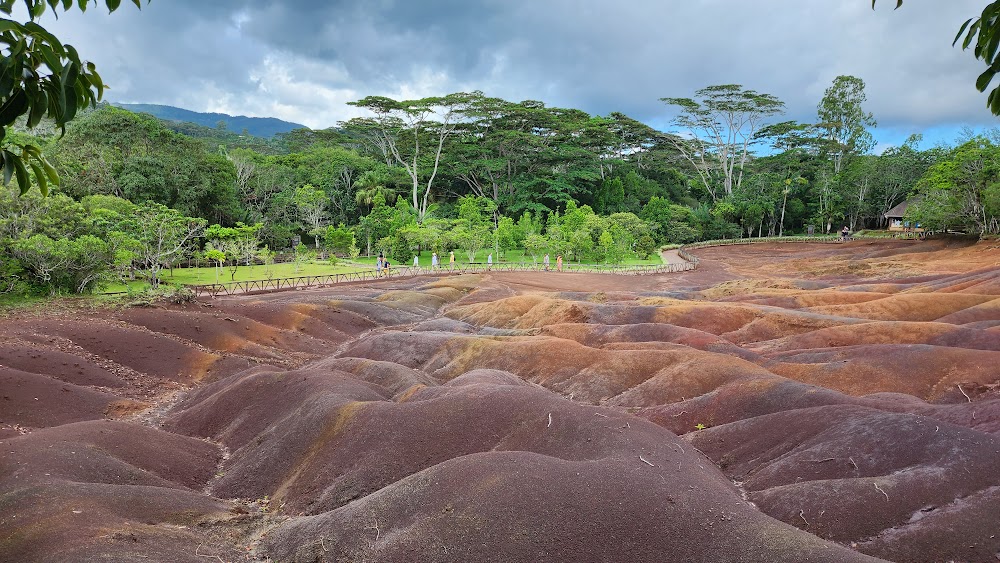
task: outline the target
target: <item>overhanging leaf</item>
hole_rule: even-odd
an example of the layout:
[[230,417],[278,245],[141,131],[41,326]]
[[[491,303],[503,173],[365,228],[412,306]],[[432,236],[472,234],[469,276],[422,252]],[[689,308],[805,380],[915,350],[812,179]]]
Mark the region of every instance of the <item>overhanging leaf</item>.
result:
[[43,196],[48,196],[48,188],[46,176],[42,169],[35,162],[29,162],[29,164],[35,177],[35,179]]
[[998,72],[990,68],[989,68],[980,75],[977,79],[976,84],[976,88],[981,92],[985,91],[989,84],[997,73]]
[[28,109],[28,98],[26,93],[23,89],[19,89],[2,105],[0,105],[0,125],[6,126],[11,124]]
[[7,150],[3,150],[0,156],[2,156],[3,164],[3,185],[7,187],[14,173],[14,166],[13,161],[14,155]]
[[16,155],[10,154],[13,160],[14,172],[18,182],[21,195],[25,194],[31,187],[29,175],[22,159]]

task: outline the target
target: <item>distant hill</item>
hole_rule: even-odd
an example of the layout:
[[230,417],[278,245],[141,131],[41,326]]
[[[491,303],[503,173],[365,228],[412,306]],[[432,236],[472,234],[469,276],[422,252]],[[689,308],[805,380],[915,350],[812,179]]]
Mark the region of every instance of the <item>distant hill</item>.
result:
[[147,113],[162,120],[178,122],[187,122],[211,128],[215,128],[220,121],[224,122],[228,131],[239,134],[245,129],[250,135],[267,138],[296,129],[306,128],[304,125],[285,121],[275,118],[264,118],[240,116],[233,116],[226,114],[197,112],[171,106],[150,104],[135,104],[113,103],[116,107],[121,107],[137,113]]

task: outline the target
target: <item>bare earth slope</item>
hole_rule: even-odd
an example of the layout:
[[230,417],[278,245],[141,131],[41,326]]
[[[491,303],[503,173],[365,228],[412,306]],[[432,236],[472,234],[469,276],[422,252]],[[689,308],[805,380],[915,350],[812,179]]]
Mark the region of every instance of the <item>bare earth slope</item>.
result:
[[782,244],[701,249],[698,271],[654,276],[610,276],[546,272],[420,278],[113,311],[67,311],[0,318],[0,561],[826,561],[997,561],[1000,550],[1000,248],[958,241],[861,241],[835,245]]

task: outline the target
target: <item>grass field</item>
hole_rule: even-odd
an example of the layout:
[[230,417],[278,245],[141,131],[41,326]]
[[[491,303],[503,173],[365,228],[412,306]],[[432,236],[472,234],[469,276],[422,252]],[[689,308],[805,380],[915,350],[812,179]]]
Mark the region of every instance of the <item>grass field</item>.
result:
[[[360,257],[352,261],[341,261],[336,266],[324,261],[310,262],[297,266],[293,263],[286,263],[270,265],[239,266],[233,276],[229,267],[218,269],[213,267],[191,268],[176,268],[172,271],[163,269],[160,275],[161,283],[168,284],[195,285],[267,279],[355,272],[374,269],[377,258],[373,257]],[[130,290],[140,291],[149,286],[146,280],[137,280],[126,284],[120,283],[112,284],[104,289],[104,293],[118,293]],[[523,251],[509,251],[501,261],[494,256],[494,263],[517,262],[532,262],[531,256],[525,257]],[[643,260],[636,259],[626,260],[625,265],[658,265],[663,263],[659,254],[654,254],[651,259]],[[419,254],[419,266],[424,267],[431,267],[432,254],[429,250]],[[455,252],[456,264],[469,264],[468,255],[464,252]],[[486,263],[490,250],[484,250],[477,254],[476,263]],[[448,264],[448,253],[439,258],[441,266]],[[412,266],[412,261],[405,264],[391,264],[395,267]],[[555,255],[550,255],[550,262],[554,267],[556,259]],[[538,263],[542,261],[539,256]]]
[[[162,270],[160,276],[161,283],[168,284],[195,285],[266,279],[271,278],[284,278],[300,276],[335,274],[371,269],[374,263],[374,259],[371,265],[355,263],[340,263],[334,266],[326,262],[314,262],[302,264],[297,267],[294,263],[286,263],[269,265],[239,266],[233,276],[229,267],[218,269],[213,267],[191,268],[175,268],[172,273],[168,270]],[[109,285],[104,292],[113,293],[127,291],[128,289],[141,290],[149,286],[146,280],[137,280],[126,285],[121,283]]]

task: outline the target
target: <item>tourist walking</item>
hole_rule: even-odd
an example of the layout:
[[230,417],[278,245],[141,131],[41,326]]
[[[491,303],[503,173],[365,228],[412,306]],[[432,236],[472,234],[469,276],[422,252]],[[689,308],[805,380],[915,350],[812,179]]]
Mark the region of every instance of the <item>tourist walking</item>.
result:
[[381,278],[383,266],[383,259],[384,261],[382,254],[378,254],[380,255],[377,257],[376,266],[376,276]]
[[556,271],[561,272],[562,268],[563,260],[561,255],[558,255],[556,261]]
[[454,270],[455,262],[455,255],[454,250],[450,251],[450,256],[449,261],[451,271],[452,270]]
[[547,252],[544,256],[543,261],[544,270],[548,272],[550,265],[550,258],[548,253]]
[[846,241],[849,237],[850,233],[848,226],[845,225],[841,231],[841,235],[842,241]]
[[487,270],[490,271],[493,263],[492,254],[489,254],[487,260]]
[[413,261],[413,267],[415,268],[419,268],[419,255],[415,255]]
[[436,252],[434,252],[433,254],[432,252],[431,267],[432,270],[436,270],[438,266],[438,256]]

